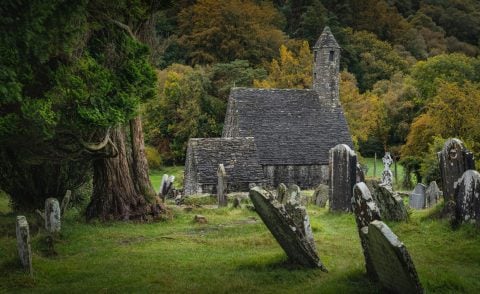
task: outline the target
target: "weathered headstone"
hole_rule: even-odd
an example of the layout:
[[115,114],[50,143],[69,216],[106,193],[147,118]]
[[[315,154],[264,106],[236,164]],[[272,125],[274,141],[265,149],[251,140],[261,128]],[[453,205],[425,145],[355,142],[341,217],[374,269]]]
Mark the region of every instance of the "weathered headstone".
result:
[[384,158],[383,156],[382,161],[384,165],[384,169],[382,173],[382,177],[380,185],[386,187],[389,191],[393,191],[393,174],[391,170],[390,171],[390,166],[393,162],[393,160],[389,152],[386,152]]
[[380,185],[375,181],[368,181],[367,187],[368,186],[372,194],[372,196],[377,205],[382,216],[383,220],[396,221],[406,221],[408,218],[408,213],[403,201],[403,200],[398,193],[389,191],[386,187]]
[[64,215],[67,209],[71,199],[71,190],[67,190],[65,195],[62,200],[61,205],[61,212],[62,216]]
[[60,232],[61,226],[61,212],[59,203],[57,199],[55,198],[47,198],[45,201],[45,226],[46,230],[50,233],[56,233]]
[[303,194],[302,196],[301,190],[298,185],[293,184],[291,185],[290,185],[287,191],[287,199],[286,203],[290,202],[294,204],[299,204],[305,206],[307,205],[307,199]]
[[22,265],[27,272],[32,273],[32,255],[30,241],[29,226],[25,216],[17,216],[16,223],[16,230],[17,246],[19,255]]
[[365,182],[365,176],[364,171],[361,164],[357,162],[356,169],[356,183],[363,182]]
[[313,234],[310,226],[309,219],[304,206],[302,206],[292,193],[286,204],[284,205],[277,201],[271,193],[264,190],[259,187],[254,187],[249,191],[249,196],[253,203],[256,211],[272,234],[283,249],[291,261],[306,267],[319,268],[325,271],[327,270],[322,263],[316,251],[316,247],[313,238]]
[[351,200],[352,209],[354,213],[357,225],[359,235],[363,252],[365,259],[366,268],[368,276],[375,281],[378,278],[375,271],[369,254],[368,245],[367,234],[366,234],[368,226],[373,220],[381,220],[380,212],[374,201],[368,188],[364,182],[360,182],[355,185],[353,189],[353,196]]
[[409,198],[409,205],[411,208],[418,209],[424,209],[426,205],[425,204],[426,202],[425,197],[426,187],[424,184],[420,183],[416,185]]
[[474,170],[467,170],[462,176],[455,184],[455,217],[458,223],[467,222],[475,223],[480,224],[480,173]]
[[431,181],[425,193],[426,203],[426,208],[434,207],[437,203],[439,200],[442,193],[439,189],[437,184],[435,181]]
[[356,182],[357,157],[354,151],[346,144],[340,144],[329,150],[329,174],[330,178],[329,187],[329,209],[333,211],[351,211],[351,207],[350,203],[352,196],[352,189]]
[[312,202],[316,205],[323,208],[324,207],[325,207],[328,200],[328,194],[329,188],[328,186],[323,184],[319,184],[315,189],[312,198]]
[[380,284],[389,292],[398,293],[424,293],[412,260],[405,246],[391,230],[388,226],[381,221],[375,220],[368,225],[368,248],[371,259]]
[[166,191],[166,188],[168,180],[168,176],[167,174],[163,174],[162,179],[159,190],[159,196],[164,199],[165,196],[164,191]]
[[226,207],[227,205],[227,177],[225,169],[223,164],[219,164],[217,172],[217,176],[218,180],[217,185],[217,194],[218,206],[221,207]]
[[285,184],[281,183],[280,183],[277,188],[277,199],[280,203],[285,204],[287,200],[287,188]]
[[466,149],[462,141],[455,138],[451,138],[446,141],[442,150],[436,154],[438,155],[440,173],[442,180],[442,189],[444,198],[446,203],[454,198],[455,191],[454,184],[463,174],[466,170],[475,170],[475,164],[473,156],[473,153]]
[[241,203],[241,199],[238,197],[234,197],[233,204],[233,208],[240,208],[242,207]]

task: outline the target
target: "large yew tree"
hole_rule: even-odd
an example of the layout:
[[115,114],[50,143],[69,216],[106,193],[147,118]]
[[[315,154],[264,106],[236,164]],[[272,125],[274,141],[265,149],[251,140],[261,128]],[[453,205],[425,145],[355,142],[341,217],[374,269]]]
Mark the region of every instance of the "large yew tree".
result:
[[93,168],[93,194],[87,210],[87,218],[114,219],[144,218],[147,214],[158,211],[158,206],[152,205],[154,192],[149,180],[144,149],[141,121],[138,115],[139,104],[155,96],[155,74],[149,62],[149,50],[145,44],[154,41],[154,19],[157,11],[165,5],[165,1],[102,1],[36,0],[22,1],[2,0],[0,23],[2,33],[0,41],[0,187],[11,195],[13,202],[17,208],[38,208],[46,197],[61,197],[65,191],[76,187],[85,181]]

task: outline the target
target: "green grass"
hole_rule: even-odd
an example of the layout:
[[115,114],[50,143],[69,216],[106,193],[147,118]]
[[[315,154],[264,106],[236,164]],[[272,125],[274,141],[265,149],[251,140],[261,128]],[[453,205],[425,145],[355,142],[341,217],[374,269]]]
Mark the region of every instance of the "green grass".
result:
[[[310,206],[309,213],[320,257],[330,272],[326,273],[316,270],[295,268],[285,262],[285,254],[256,214],[246,209],[236,210],[229,208],[211,210],[196,208],[189,212],[175,208],[173,220],[144,224],[124,222],[86,224],[73,210],[68,213],[62,225],[62,233],[56,245],[57,256],[48,256],[42,241],[44,237],[40,224],[34,216],[28,215],[33,237],[32,245],[34,274],[32,279],[21,271],[16,251],[14,215],[3,210],[0,217],[0,292],[33,293],[155,293],[159,292],[178,293],[379,293],[378,287],[366,278],[363,257],[354,220],[352,214],[331,214],[327,210]],[[432,210],[414,212],[409,223],[389,223],[392,229],[406,245],[415,263],[421,280],[428,293],[477,292],[480,286],[480,232],[472,226],[464,226],[453,232],[446,221],[431,219]],[[192,222],[195,214],[203,214],[208,220],[208,224],[200,225]]]
[[174,181],[175,187],[179,189],[183,188],[183,180],[184,176],[183,173],[184,167],[182,166],[167,166],[157,170],[151,170],[150,173],[150,179],[154,188],[158,193],[163,175],[164,174],[172,175],[176,177]]

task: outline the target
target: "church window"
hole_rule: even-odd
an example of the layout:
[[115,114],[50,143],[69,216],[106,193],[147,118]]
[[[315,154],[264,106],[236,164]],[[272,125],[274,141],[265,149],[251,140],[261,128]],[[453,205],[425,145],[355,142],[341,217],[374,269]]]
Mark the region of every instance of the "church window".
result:
[[334,61],[334,51],[330,51],[329,57],[329,61],[331,62]]

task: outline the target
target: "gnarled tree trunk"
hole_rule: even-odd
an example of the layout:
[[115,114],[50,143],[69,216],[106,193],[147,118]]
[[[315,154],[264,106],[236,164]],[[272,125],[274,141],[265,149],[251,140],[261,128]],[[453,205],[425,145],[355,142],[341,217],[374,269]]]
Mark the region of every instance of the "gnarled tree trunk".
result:
[[147,212],[147,204],[143,195],[136,190],[134,179],[131,174],[127,158],[127,152],[125,142],[125,132],[122,127],[118,127],[112,131],[111,138],[118,151],[117,157],[98,159],[94,161],[94,173],[93,192],[91,200],[86,213],[87,220],[94,218],[99,218],[103,220],[119,219],[123,220],[134,219],[143,219]]
[[156,194],[154,189],[150,181],[148,171],[148,164],[145,152],[144,136],[143,133],[141,117],[137,115],[137,117],[131,120],[130,121],[131,148],[132,150],[132,164],[133,178],[137,192],[143,195],[149,199],[153,199]]

